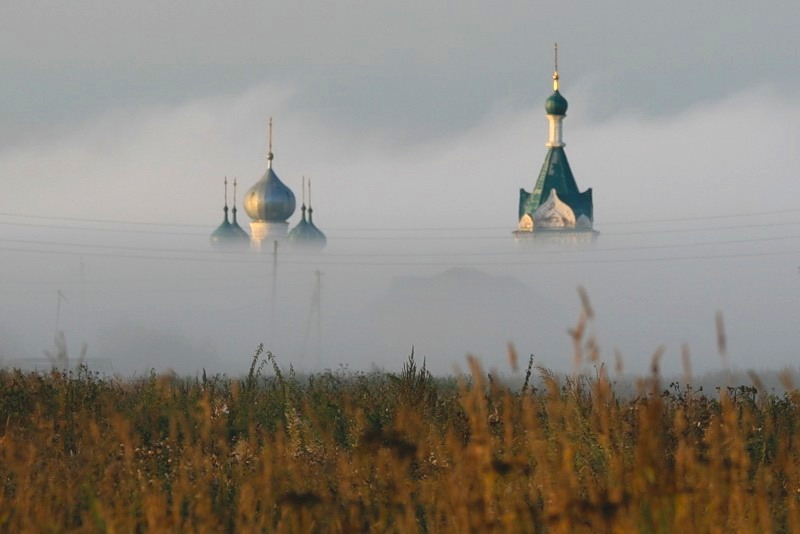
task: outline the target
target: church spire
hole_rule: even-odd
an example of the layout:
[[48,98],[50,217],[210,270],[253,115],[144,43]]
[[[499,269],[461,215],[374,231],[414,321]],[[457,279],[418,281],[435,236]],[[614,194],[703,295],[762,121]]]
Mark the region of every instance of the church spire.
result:
[[[306,193],[306,179],[304,175],[302,178],[302,203],[301,207],[302,219],[304,222],[306,219],[306,205],[305,201]],[[310,190],[310,182],[309,184],[309,192]]]
[[212,234],[211,233],[210,240],[211,244],[214,248],[221,249],[228,247],[231,243],[231,239],[234,234],[233,228],[229,221],[228,214],[229,211],[227,195],[227,190],[228,182],[226,176],[223,181],[224,185],[224,197],[225,201],[224,208],[224,217],[222,222]]
[[554,91],[559,91],[559,85],[558,62],[558,46],[557,41],[554,45],[554,64],[553,83],[553,87]]
[[231,227],[236,236],[239,240],[238,245],[244,246],[249,240],[249,235],[241,227],[238,223],[237,218],[236,196],[237,188],[237,179],[233,178],[233,197],[232,216]]
[[268,169],[272,167],[272,162],[274,155],[272,150],[273,134],[273,120],[270,115],[269,122],[268,144],[267,165]]
[[[237,211],[236,204],[236,197],[237,181],[235,177],[233,180],[233,200],[232,213],[234,225],[236,222],[236,215]],[[227,205],[227,177],[226,179],[226,207]]]
[[566,98],[560,94],[560,77],[558,59],[558,46],[555,42],[553,49],[554,67],[552,76],[553,84],[553,91],[545,101],[545,109],[549,127],[548,149],[538,177],[531,192],[521,189],[518,210],[519,225],[515,235],[522,237],[535,235],[556,235],[563,230],[569,232],[586,232],[587,237],[597,235],[592,231],[593,216],[592,190],[580,191],[569,166],[562,139],[562,124],[566,115],[568,104]]
[[553,93],[545,100],[545,108],[550,125],[549,132],[549,139],[546,146],[551,147],[563,147],[564,145],[562,138],[562,121],[566,114],[568,106],[567,100],[563,97],[559,91],[558,54],[558,46],[555,42],[554,50]]
[[308,183],[308,199],[309,197],[308,213],[309,223],[313,225],[313,211],[311,197],[311,182],[309,178]]
[[227,224],[228,220],[228,211],[229,211],[227,199],[227,189],[228,185],[227,176],[225,176],[224,179],[224,219]]

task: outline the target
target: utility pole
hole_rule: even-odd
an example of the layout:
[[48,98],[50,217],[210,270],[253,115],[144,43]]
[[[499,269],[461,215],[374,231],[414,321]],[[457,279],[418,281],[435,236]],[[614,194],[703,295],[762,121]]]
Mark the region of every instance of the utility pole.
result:
[[57,290],[57,306],[56,313],[55,330],[54,337],[57,338],[59,330],[60,313],[60,309],[62,300],[68,303],[68,301],[64,294],[61,290]]

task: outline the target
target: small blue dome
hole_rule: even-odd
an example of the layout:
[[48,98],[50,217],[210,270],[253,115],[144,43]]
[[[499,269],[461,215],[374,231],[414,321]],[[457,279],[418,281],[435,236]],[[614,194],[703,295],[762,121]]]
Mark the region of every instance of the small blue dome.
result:
[[312,219],[313,215],[313,209],[308,209],[309,217],[306,221],[306,210],[304,205],[302,208],[302,217],[300,222],[288,234],[287,239],[291,246],[298,248],[309,250],[320,250],[326,246],[327,240],[323,232],[318,229],[314,224]]
[[270,155],[270,164],[266,172],[261,179],[246,192],[243,199],[243,206],[249,217],[255,221],[278,222],[284,222],[294,213],[296,206],[295,194],[280,180],[271,167],[271,153]]
[[234,206],[232,209],[232,220],[230,224],[232,230],[237,236],[244,241],[249,241],[250,237],[244,229],[238,224],[237,217],[237,208]]
[[548,115],[559,115],[561,116],[566,115],[568,104],[567,100],[562,96],[558,90],[556,90],[545,100],[545,109]]
[[234,216],[234,224],[231,224],[228,219],[228,209],[226,205],[224,209],[224,220],[216,230],[210,235],[210,244],[216,249],[223,250],[240,249],[247,245],[250,237],[235,222],[235,213]]

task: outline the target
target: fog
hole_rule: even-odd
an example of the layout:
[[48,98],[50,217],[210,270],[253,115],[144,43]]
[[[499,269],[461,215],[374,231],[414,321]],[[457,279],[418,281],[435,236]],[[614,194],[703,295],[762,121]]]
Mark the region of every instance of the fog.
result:
[[[795,196],[800,100],[766,84],[661,117],[631,111],[600,119],[591,115],[592,86],[579,84],[566,92],[571,107],[563,128],[568,157],[580,188],[594,188],[595,228],[601,233],[594,245],[521,247],[513,241],[519,187],[532,188],[545,154],[547,127],[540,101],[522,109],[500,100],[472,126],[418,138],[401,127],[346,124],[304,108],[293,86],[269,83],[177,103],[113,108],[41,137],[20,138],[0,149],[0,249],[2,253],[0,355],[6,361],[42,357],[62,330],[73,359],[87,346],[86,357],[126,374],[171,369],[184,373],[245,372],[259,343],[297,370],[398,368],[412,350],[436,373],[452,373],[471,352],[488,366],[507,370],[507,343],[553,370],[570,371],[575,363],[569,332],[581,315],[578,287],[586,288],[596,317],[590,326],[608,363],[619,353],[628,372],[645,372],[656,349],[664,347],[663,370],[680,372],[682,346],[689,346],[696,373],[724,367],[770,369],[796,365],[800,340],[795,316],[800,294],[800,213]],[[207,238],[222,220],[223,176],[239,179],[238,197],[264,173],[268,116],[275,117],[274,169],[299,198],[302,175],[313,179],[315,222],[328,235],[328,247],[318,255],[301,254],[279,245],[276,272],[272,254],[213,252]],[[715,316],[723,314],[727,339],[727,360],[718,354]],[[248,220],[240,204],[239,222],[246,228]],[[319,305],[313,304],[319,270]],[[538,92],[547,95],[547,79]]]

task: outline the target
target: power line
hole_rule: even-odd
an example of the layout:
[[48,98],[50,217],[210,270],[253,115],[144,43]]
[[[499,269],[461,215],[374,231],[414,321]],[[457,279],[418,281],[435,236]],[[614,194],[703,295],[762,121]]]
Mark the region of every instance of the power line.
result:
[[146,230],[118,228],[95,228],[76,226],[68,226],[49,224],[25,223],[6,222],[0,221],[0,225],[36,228],[41,228],[63,230],[76,230],[96,232],[113,233],[145,234],[150,235],[168,235],[191,236],[204,236],[210,234],[207,232],[195,232],[197,233],[156,230]]
[[153,222],[124,220],[69,217],[46,216],[40,215],[19,213],[7,212],[0,212],[0,216],[14,217],[47,220],[96,223],[109,224],[139,225],[148,226],[162,226],[193,227],[204,228],[207,226],[200,224],[188,223]]
[[[420,240],[438,241],[449,240],[509,240],[510,227],[498,228],[468,229],[472,231],[481,231],[502,230],[503,234],[483,235],[440,236],[422,235],[396,236],[335,236],[335,240],[346,241],[387,241],[398,240],[403,241]],[[800,225],[800,221],[790,221],[792,222],[756,223],[722,226],[643,230],[616,232],[601,232],[602,236],[647,235],[670,233],[686,233],[737,230],[755,228],[782,227]],[[120,233],[167,236],[182,236],[205,237],[208,232],[188,232],[145,230],[113,228],[96,228],[28,223],[12,223],[0,221],[0,225],[41,228],[61,230],[74,230],[109,233]],[[402,231],[419,231],[432,232],[452,231],[456,229],[430,228],[424,229],[406,229]],[[458,229],[464,231],[467,229]]]
[[0,242],[52,246],[90,248],[109,250],[132,251],[139,252],[168,253],[215,254],[238,254],[235,252],[229,252],[207,249],[209,250],[193,249],[167,248],[137,247],[120,245],[113,245],[97,244],[32,240],[0,238]]
[[709,227],[700,227],[656,230],[640,230],[624,232],[602,232],[601,235],[610,236],[639,235],[644,235],[670,233],[682,233],[727,230],[737,230],[754,228],[775,227],[783,227],[795,225],[800,225],[800,220],[793,222],[769,223],[757,223],[736,225]]
[[612,222],[604,222],[603,225],[618,225],[641,224],[673,222],[679,222],[703,220],[708,220],[745,217],[770,215],[779,214],[796,213],[800,212],[800,209],[787,209],[783,210],[775,210],[755,212],[743,212],[727,215],[713,215],[697,216],[677,218],[669,218],[645,220],[635,220]]
[[[316,261],[314,265],[375,267],[380,266],[392,267],[403,266],[447,266],[458,265],[471,266],[514,265],[518,266],[541,265],[574,264],[575,260],[571,259],[557,260],[536,258],[523,261],[421,261],[393,261],[381,262],[352,260],[359,255],[351,255],[349,261]],[[83,252],[77,251],[61,251],[28,249],[22,248],[7,247],[0,249],[2,251],[41,254],[99,257],[132,260],[181,261],[216,263],[247,264],[264,264],[263,260],[258,260],[185,257],[176,257]],[[607,259],[589,258],[580,260],[581,264],[621,263],[661,261],[675,261],[754,257],[779,256],[800,254],[800,251],[777,251],[773,252],[734,253],[711,255],[677,256],[667,256],[644,258],[613,258]],[[282,264],[297,265],[308,265],[308,262],[297,260],[282,260]]]
[[[0,212],[0,216],[43,220],[101,224],[160,227],[198,228],[207,229],[213,228],[212,224],[166,222],[135,221],[131,220],[48,216],[15,212]],[[782,210],[743,212],[724,215],[712,215],[620,221],[603,221],[601,225],[606,226],[665,223],[724,219],[800,213],[800,209],[786,209]],[[502,231],[510,229],[505,227],[428,227],[414,228],[408,227],[362,228],[334,227],[327,229],[331,231],[388,232],[411,232],[456,231],[460,232],[473,231]],[[25,223],[16,223],[0,222],[0,224],[23,225]],[[109,231],[133,231],[124,229],[109,229]],[[42,227],[61,227],[56,225],[42,225]],[[203,235],[201,232],[195,235]]]
[[[611,247],[574,248],[558,250],[548,250],[548,254],[579,254],[613,252],[711,246],[792,240],[800,238],[800,234],[793,235],[762,237],[656,245],[638,245]],[[241,255],[247,252],[228,252],[206,249],[160,248],[50,241],[46,241],[0,238],[0,242],[35,245],[77,248],[172,254],[225,255]],[[396,253],[388,252],[358,253],[352,252],[342,253],[330,252],[322,253],[320,257],[384,257],[475,256],[518,256],[527,252],[518,249],[513,251],[445,252],[406,252]],[[309,257],[306,253],[289,252],[282,255],[293,257]],[[539,252],[532,249],[531,252]],[[252,260],[256,263],[262,262]]]

